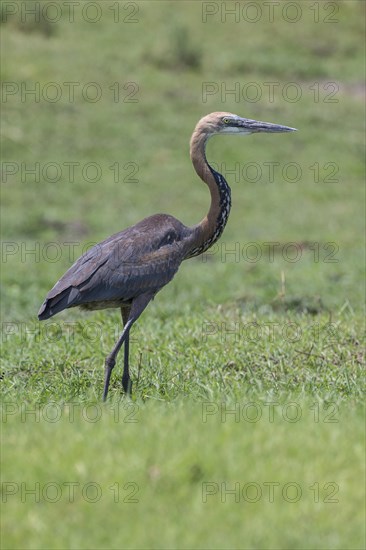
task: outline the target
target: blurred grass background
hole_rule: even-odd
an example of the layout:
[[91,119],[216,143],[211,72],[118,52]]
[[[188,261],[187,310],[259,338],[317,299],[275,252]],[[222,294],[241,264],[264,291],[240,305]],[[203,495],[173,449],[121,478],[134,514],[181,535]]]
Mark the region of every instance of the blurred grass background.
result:
[[[79,3],[71,20],[69,7],[33,1],[1,2],[2,60],[2,278],[1,282],[3,403],[18,410],[3,423],[3,480],[47,483],[51,481],[136,481],[144,498],[122,510],[107,498],[93,506],[83,502],[22,502],[18,493],[4,504],[3,548],[161,548],[364,548],[362,485],[363,398],[364,198],[364,2],[358,1],[278,3],[270,21],[268,4],[237,2],[113,2]],[[197,119],[216,109],[296,127],[300,132],[285,136],[217,137],[209,143],[208,158],[226,177],[232,188],[233,210],[220,244],[208,257],[186,262],[171,284],[159,294],[134,329],[131,359],[138,424],[110,423],[106,408],[100,422],[90,424],[78,415],[74,423],[22,420],[18,406],[43,407],[51,401],[67,408],[67,403],[99,403],[102,388],[103,362],[120,330],[119,312],[84,313],[68,310],[48,324],[39,324],[35,316],[46,293],[88,244],[94,243],[154,212],[168,212],[188,224],[198,223],[208,209],[208,191],[196,177],[189,160],[189,139]],[[336,483],[341,487],[337,505],[302,499],[294,504],[261,500],[255,504],[221,503],[219,496],[207,505],[202,502],[202,482],[268,481]],[[217,417],[210,432],[202,422],[201,400],[231,405],[295,400],[305,412],[315,401],[321,408],[333,403],[339,414],[337,424],[315,423],[312,416],[293,426],[288,423],[229,423]],[[251,263],[245,255],[247,243],[255,243],[263,253],[259,261]],[[120,398],[120,363],[114,373],[112,400],[118,406]],[[293,242],[301,253],[299,260],[291,263],[283,252]],[[94,172],[82,172],[89,162],[99,166],[100,178],[93,182]],[[260,330],[260,337],[250,337],[244,329],[254,323]],[[25,172],[39,162],[40,178]],[[39,87],[39,101],[23,92]],[[271,262],[267,243],[278,243]],[[237,21],[224,10],[238,6]],[[295,163],[301,177],[296,178],[287,163]],[[69,163],[75,163],[75,178],[69,178]],[[49,101],[56,89],[62,91],[58,101]],[[285,337],[291,323],[298,335]],[[273,180],[266,167],[276,162]],[[92,101],[95,90],[102,91],[98,101]],[[268,336],[268,326],[275,326],[273,338]],[[271,99],[268,83],[273,83],[275,93]]]

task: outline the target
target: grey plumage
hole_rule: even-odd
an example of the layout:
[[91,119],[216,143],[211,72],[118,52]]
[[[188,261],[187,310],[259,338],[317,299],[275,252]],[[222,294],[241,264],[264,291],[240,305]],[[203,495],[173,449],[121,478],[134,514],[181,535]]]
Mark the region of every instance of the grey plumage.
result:
[[38,314],[40,320],[45,320],[66,308],[80,306],[89,310],[120,307],[124,304],[129,304],[137,294],[147,292],[155,294],[173,278],[184,258],[187,249],[186,236],[189,229],[172,216],[158,214],[147,218],[94,246],[78,259],[49,292]]

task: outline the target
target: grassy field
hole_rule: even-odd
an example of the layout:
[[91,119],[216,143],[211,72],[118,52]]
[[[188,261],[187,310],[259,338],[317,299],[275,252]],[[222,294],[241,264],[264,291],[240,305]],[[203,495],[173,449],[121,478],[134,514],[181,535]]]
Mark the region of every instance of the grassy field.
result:
[[[360,1],[275,3],[166,1],[110,2],[106,0],[69,7],[59,2],[1,2],[2,58],[2,255],[1,300],[2,322],[2,484],[1,547],[5,549],[94,548],[360,549],[365,547],[364,450],[364,59],[361,47],[364,35],[364,3]],[[209,204],[207,188],[197,179],[189,160],[189,137],[198,118],[216,109],[296,127],[297,134],[213,138],[208,147],[207,158],[232,186],[233,208],[222,240],[203,257],[185,262],[171,284],[160,292],[133,329],[131,347],[132,403],[121,395],[122,356],[114,369],[109,401],[102,406],[103,364],[122,328],[118,311],[87,313],[72,309],[40,324],[36,314],[48,290],[79,255],[93,244],[155,212],[168,212],[187,224],[196,224],[205,214]]]

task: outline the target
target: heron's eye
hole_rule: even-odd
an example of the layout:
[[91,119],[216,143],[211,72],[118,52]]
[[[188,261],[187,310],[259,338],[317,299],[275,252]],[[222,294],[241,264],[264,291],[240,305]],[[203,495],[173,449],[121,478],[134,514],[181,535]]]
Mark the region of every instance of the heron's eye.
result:
[[230,123],[230,119],[228,117],[224,117],[223,120],[224,124],[228,124]]

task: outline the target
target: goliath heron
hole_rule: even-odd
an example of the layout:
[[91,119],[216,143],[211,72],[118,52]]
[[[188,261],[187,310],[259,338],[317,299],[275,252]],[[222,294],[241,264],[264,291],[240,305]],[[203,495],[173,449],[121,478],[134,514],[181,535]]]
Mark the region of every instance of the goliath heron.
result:
[[231,197],[230,188],[223,176],[213,169],[207,161],[205,151],[208,138],[216,134],[238,134],[290,132],[296,130],[290,127],[243,118],[231,113],[223,112],[214,112],[201,119],[196,126],[190,141],[190,157],[197,174],[208,186],[211,196],[211,202],[208,214],[196,226],[188,227],[172,216],[165,214],[153,215],[97,244],[75,262],[49,292],[39,311],[39,320],[47,319],[67,308],[78,306],[90,310],[109,308],[121,308],[122,319],[124,328],[117,342],[105,361],[104,402],[107,397],[111,373],[116,361],[117,354],[124,342],[124,366],[122,385],[125,392],[130,395],[132,386],[129,373],[129,334],[132,326],[159,290],[172,280],[183,260],[202,254],[220,238],[228,218],[231,205]]

